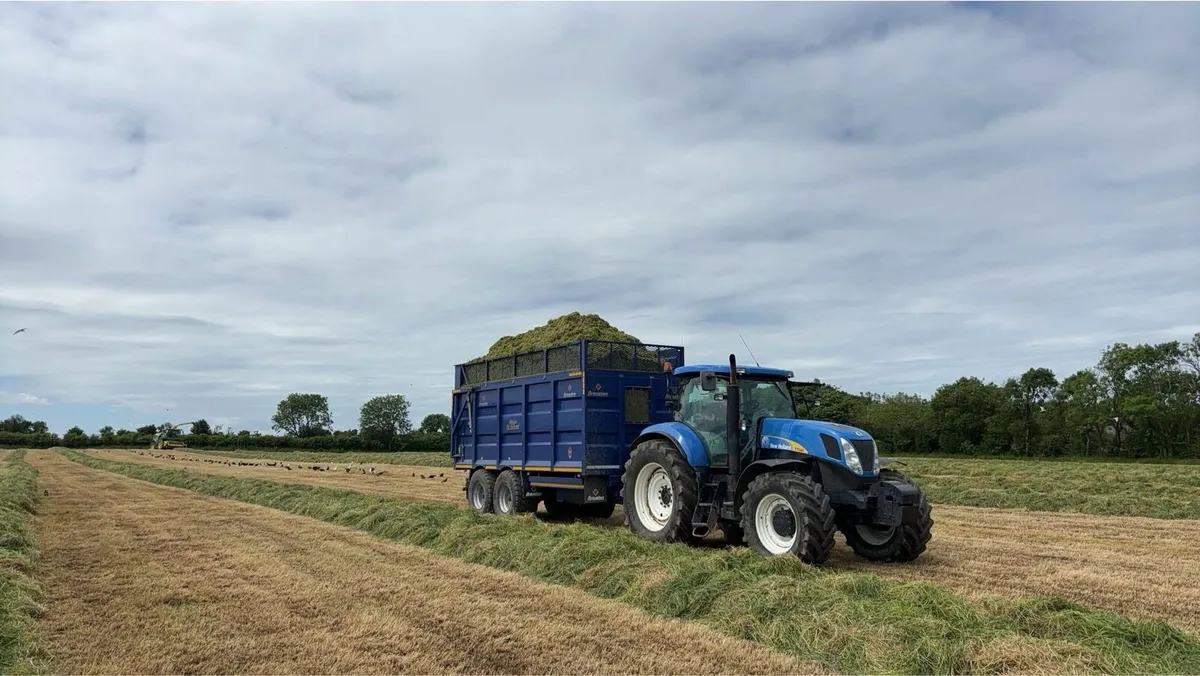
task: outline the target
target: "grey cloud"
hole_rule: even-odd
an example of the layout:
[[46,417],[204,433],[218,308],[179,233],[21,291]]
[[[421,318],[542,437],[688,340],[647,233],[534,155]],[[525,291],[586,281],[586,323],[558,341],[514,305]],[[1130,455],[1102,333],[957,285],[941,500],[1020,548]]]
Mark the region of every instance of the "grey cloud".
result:
[[452,364],[482,354],[493,340],[574,310],[598,312],[646,341],[686,344],[690,359],[722,359],[746,337],[759,359],[854,389],[930,391],[964,373],[999,379],[1039,364],[1065,371],[1088,365],[1109,341],[1157,340],[1198,314],[1200,179],[1200,73],[1193,8],[1186,5],[971,4],[327,5],[12,6],[1,9],[0,87],[16,95],[0,116],[0,320],[31,326],[30,337],[0,354],[4,391],[159,412],[166,401],[178,412],[265,430],[276,401],[293,390],[329,394],[338,426],[353,426],[359,404],[373,394],[398,390],[412,397],[415,415],[444,410]]

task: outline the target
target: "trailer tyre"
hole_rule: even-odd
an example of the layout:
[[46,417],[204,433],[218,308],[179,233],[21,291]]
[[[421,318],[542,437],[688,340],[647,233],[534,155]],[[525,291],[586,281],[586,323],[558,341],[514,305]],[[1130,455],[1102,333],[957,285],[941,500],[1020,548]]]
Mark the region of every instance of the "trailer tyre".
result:
[[525,497],[526,492],[520,475],[510,469],[505,469],[499,475],[493,489],[493,512],[499,515],[509,516],[536,511],[537,501]]
[[[839,526],[849,545],[858,556],[874,561],[887,562],[905,562],[914,560],[924,552],[932,536],[932,524],[931,506],[923,490],[918,487],[918,505],[919,519],[916,524],[904,524],[888,528],[855,523],[849,520],[842,521]],[[880,479],[895,480],[915,485],[907,476],[893,470],[883,470],[880,474]]]
[[467,490],[467,498],[468,506],[471,510],[481,514],[492,513],[494,508],[494,490],[496,482],[496,474],[491,471],[479,469],[473,472],[468,481]]
[[743,495],[741,528],[745,531],[745,541],[759,553],[765,556],[794,554],[807,564],[820,565],[826,562],[832,550],[836,531],[835,514],[828,497],[820,485],[807,476],[792,472],[766,473],[752,480]]
[[692,541],[692,520],[697,501],[698,486],[694,471],[677,449],[670,443],[662,439],[650,439],[637,445],[626,462],[621,493],[626,524],[633,533],[645,539],[661,542]]

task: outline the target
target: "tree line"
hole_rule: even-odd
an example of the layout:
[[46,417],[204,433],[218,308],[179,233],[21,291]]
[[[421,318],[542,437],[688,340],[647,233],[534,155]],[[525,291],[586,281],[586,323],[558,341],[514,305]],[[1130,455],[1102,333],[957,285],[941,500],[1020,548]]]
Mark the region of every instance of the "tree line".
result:
[[222,429],[220,425],[213,426],[204,419],[192,421],[190,425],[174,424],[147,425],[131,430],[106,426],[91,434],[76,425],[60,435],[50,432],[45,422],[27,420],[18,414],[0,421],[0,447],[47,448],[60,445],[71,448],[148,446],[161,431],[167,439],[182,441],[192,447],[226,449],[295,449],[321,451],[446,451],[449,446],[449,416],[437,413],[426,415],[415,429],[410,421],[410,404],[403,395],[389,394],[371,398],[361,406],[357,429],[335,430],[328,400],[324,395],[308,393],[292,393],[279,402],[272,418],[272,428],[280,434],[269,435],[247,430]]
[[[808,389],[796,389],[798,416],[858,426],[870,432],[886,455],[924,454],[1024,456],[1029,457],[1082,456],[1141,458],[1200,458],[1200,333],[1196,333],[1189,342],[1173,341],[1156,344],[1114,344],[1105,349],[1096,365],[1060,379],[1047,367],[1034,367],[999,384],[968,376],[939,387],[929,398],[914,394],[850,393],[828,384],[815,397]],[[357,429],[334,430],[327,397],[317,394],[293,393],[279,402],[271,423],[278,436],[219,429],[200,419],[187,432],[171,431],[168,438],[180,438],[191,446],[219,448],[283,448],[340,451],[377,450],[448,450],[450,420],[445,414],[429,414],[415,430],[409,419],[409,403],[403,395],[391,394],[372,398],[361,406]],[[148,445],[163,426],[148,425],[134,430],[115,430],[108,426],[91,435],[74,426],[63,437],[49,432],[45,423],[15,416],[0,422],[0,447],[132,447]]]
[[887,455],[926,454],[996,455],[1038,457],[1085,456],[1140,458],[1200,458],[1200,332],[1188,342],[1175,341],[1133,345],[1118,342],[1105,349],[1094,367],[1083,369],[1060,380],[1051,369],[1039,366],[999,384],[967,376],[939,387],[929,398],[911,394],[848,393],[834,387],[824,386],[815,402],[812,395],[798,390],[797,415],[857,426],[870,432]]

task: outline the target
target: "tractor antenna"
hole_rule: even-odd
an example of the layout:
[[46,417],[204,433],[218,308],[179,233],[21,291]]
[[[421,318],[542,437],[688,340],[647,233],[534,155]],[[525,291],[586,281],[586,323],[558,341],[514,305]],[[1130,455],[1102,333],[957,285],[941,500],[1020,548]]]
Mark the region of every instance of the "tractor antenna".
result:
[[743,337],[739,333],[739,338],[743,343],[750,355],[753,360],[755,361],[756,365],[761,367],[761,365],[756,358],[746,342]]

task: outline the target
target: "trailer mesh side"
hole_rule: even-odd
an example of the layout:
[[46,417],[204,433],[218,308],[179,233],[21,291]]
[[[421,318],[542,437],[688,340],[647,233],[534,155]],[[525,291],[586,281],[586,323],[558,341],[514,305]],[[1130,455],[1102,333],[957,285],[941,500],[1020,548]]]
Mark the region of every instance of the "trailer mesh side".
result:
[[[664,363],[669,363],[673,368],[682,365],[682,349],[674,347],[600,341],[583,341],[550,347],[546,349],[481,360],[460,365],[463,386],[477,385],[494,381],[578,370],[584,366],[591,369],[651,372],[665,371]],[[583,349],[587,354],[586,365],[583,364]]]

